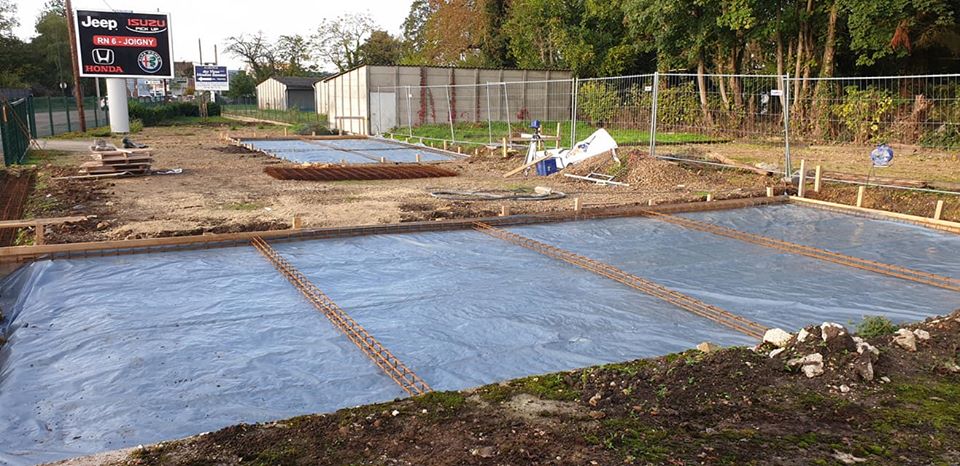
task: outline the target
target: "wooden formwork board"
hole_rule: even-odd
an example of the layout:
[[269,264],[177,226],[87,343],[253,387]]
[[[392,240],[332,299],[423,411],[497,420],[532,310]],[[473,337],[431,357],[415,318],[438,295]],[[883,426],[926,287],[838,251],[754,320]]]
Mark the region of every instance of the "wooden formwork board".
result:
[[203,249],[235,246],[248,243],[256,237],[274,241],[289,241],[337,238],[373,235],[464,230],[472,229],[475,223],[479,221],[495,226],[510,226],[594,219],[642,216],[650,212],[675,213],[734,209],[754,206],[786,203],[787,197],[761,197],[718,201],[658,205],[654,207],[642,207],[634,206],[583,210],[489,218],[417,222],[383,225],[291,230],[278,230],[159,238],[0,248],[0,263],[78,257],[138,254],[189,249]]
[[924,217],[847,205],[812,199],[791,196],[788,200],[792,203],[820,208],[837,212],[877,219],[904,222],[951,233],[960,234],[960,223]]

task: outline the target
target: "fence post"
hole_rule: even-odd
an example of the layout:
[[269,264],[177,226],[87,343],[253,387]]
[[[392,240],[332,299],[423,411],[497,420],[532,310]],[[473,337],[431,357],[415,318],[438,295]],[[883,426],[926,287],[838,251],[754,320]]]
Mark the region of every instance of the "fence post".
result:
[[99,106],[99,102],[95,102],[92,106],[92,112],[94,116],[95,127],[100,127],[99,120],[98,112]]
[[451,141],[456,141],[454,126],[453,117],[453,112],[451,99],[450,94],[450,86],[444,86],[446,95],[446,99],[448,104],[448,118],[450,129],[451,137]]
[[31,135],[32,139],[37,139],[38,137],[37,129],[36,124],[35,107],[33,95],[27,98],[28,105],[27,109],[28,113],[28,117]]
[[571,113],[571,131],[570,129],[571,139],[570,147],[572,151],[576,145],[576,131],[578,115],[578,101],[579,79],[575,77],[571,82],[573,87],[571,92],[572,96]]
[[407,94],[408,113],[408,133],[411,138],[413,137],[412,126],[412,114],[411,91],[411,87],[407,85],[407,89],[406,96]]
[[501,83],[503,87],[504,100],[505,106],[505,114],[507,125],[507,136],[508,142],[512,137],[512,128],[510,116],[509,98],[507,84],[505,83]]
[[382,136],[384,133],[383,129],[382,108],[382,97],[381,88],[379,85],[377,89],[378,103],[378,136]]
[[8,142],[9,137],[11,132],[8,127],[8,104],[4,101],[0,101],[0,146],[2,146],[4,157],[4,161],[5,165],[11,165],[10,159],[13,154],[13,151]]
[[490,96],[490,87],[489,83],[485,83],[486,93],[487,109],[488,135],[488,142],[491,146],[493,144],[492,131],[492,110]]
[[67,132],[72,132],[72,127],[70,115],[69,102],[66,97],[65,95],[63,98],[64,106],[66,114],[67,128]]
[[654,72],[653,81],[651,105],[651,116],[649,142],[649,151],[650,157],[656,157],[656,138],[657,126],[658,104],[658,98],[659,82],[660,76],[659,72]]
[[784,130],[785,167],[785,178],[792,181],[792,167],[790,141],[790,106],[791,96],[790,77],[788,73],[781,78],[781,86],[786,97],[783,99],[786,103],[783,108]]
[[49,120],[50,126],[50,136],[54,136],[55,134],[54,124],[54,120],[52,108],[52,97],[48,95],[47,97],[48,111]]

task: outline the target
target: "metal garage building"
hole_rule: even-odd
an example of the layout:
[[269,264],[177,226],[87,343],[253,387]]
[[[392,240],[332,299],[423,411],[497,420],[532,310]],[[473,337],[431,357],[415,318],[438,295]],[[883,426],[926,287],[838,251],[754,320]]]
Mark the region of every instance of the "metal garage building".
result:
[[535,118],[545,120],[569,118],[572,73],[568,71],[494,69],[406,66],[373,66],[363,65],[315,83],[317,112],[327,116],[331,128],[357,134],[380,134],[393,128],[438,123],[487,121],[488,117],[495,120]]
[[312,112],[316,110],[314,92],[314,84],[321,80],[321,78],[303,77],[272,77],[257,85],[256,90],[259,108],[265,110],[280,110],[297,109]]

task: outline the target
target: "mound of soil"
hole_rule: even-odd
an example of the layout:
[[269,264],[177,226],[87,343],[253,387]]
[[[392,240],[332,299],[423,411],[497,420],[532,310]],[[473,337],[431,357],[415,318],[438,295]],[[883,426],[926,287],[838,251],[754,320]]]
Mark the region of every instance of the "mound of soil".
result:
[[[881,334],[857,342],[846,332],[811,327],[771,357],[772,345],[701,352],[696,350],[659,358],[526,378],[462,392],[442,392],[393,402],[264,424],[235,426],[210,434],[135,450],[121,465],[256,464],[832,464],[958,464],[960,454],[960,367],[957,360],[960,347],[960,311],[907,328],[906,333],[918,335],[914,351],[894,342],[895,335]],[[850,343],[876,348],[871,381],[851,369],[850,360],[860,354]],[[816,350],[823,358],[823,373],[810,378],[788,361]],[[841,333],[844,338],[823,340],[823,333]]]

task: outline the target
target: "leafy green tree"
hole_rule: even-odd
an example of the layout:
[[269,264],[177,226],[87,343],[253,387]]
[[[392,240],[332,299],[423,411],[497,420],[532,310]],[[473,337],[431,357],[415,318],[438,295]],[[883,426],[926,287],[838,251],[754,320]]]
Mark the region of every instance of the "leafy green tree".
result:
[[225,93],[229,97],[235,99],[251,97],[255,96],[257,81],[245,71],[240,71],[234,75],[230,81],[230,89]]
[[403,50],[403,42],[399,39],[394,37],[387,32],[382,30],[377,30],[372,32],[366,42],[360,48],[361,60],[364,64],[371,65],[393,65],[399,63]]

